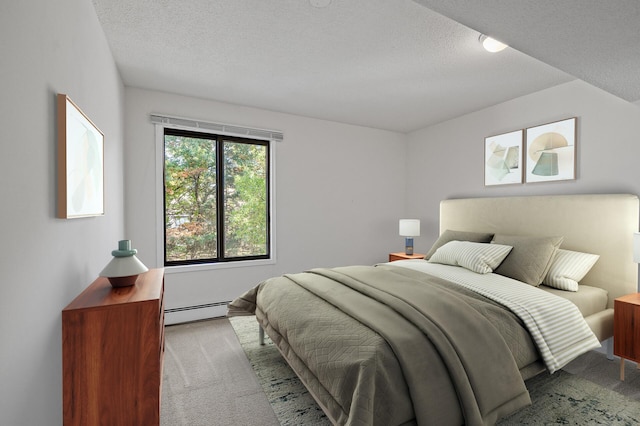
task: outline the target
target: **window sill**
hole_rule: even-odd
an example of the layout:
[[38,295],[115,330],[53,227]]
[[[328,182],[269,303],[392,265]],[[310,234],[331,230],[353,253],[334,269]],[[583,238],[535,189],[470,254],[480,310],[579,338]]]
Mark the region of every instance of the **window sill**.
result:
[[225,262],[202,264],[171,266],[165,266],[165,274],[172,274],[204,271],[224,269],[235,268],[253,267],[271,265],[275,265],[276,261],[274,258],[271,259],[249,260],[245,261]]

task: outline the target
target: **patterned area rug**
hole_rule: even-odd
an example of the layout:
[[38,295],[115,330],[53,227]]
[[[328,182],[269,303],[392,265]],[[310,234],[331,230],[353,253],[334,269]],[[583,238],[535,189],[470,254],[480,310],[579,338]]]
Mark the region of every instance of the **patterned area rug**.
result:
[[532,401],[532,405],[517,412],[499,422],[500,425],[547,425],[551,424],[574,425],[640,425],[640,402],[632,400],[614,391],[602,387],[592,382],[560,370],[553,375],[541,374],[531,379],[526,382]]
[[[640,425],[640,402],[633,400],[618,393],[561,370],[553,375],[542,374],[528,381],[527,384],[533,404],[498,422],[499,425],[548,425],[552,424],[575,425]],[[230,321],[276,415],[282,425],[330,425],[329,421],[294,373],[287,364],[269,338],[265,337],[265,346],[260,346],[258,340],[258,326],[254,316],[232,317]]]
[[263,389],[281,425],[293,426],[304,425],[331,426],[331,423],[301,382],[285,361],[272,341],[265,334],[265,346],[260,346],[258,339],[258,324],[254,316],[229,317],[230,322],[249,361],[254,370]]

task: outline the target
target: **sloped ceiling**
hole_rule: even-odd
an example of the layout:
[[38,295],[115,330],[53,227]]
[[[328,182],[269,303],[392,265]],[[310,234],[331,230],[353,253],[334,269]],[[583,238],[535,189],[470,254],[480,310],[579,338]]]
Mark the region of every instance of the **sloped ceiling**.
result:
[[[587,55],[571,48],[585,41],[572,33],[583,22],[579,20],[557,33],[554,26],[538,43],[516,33],[514,15],[532,8],[510,8],[511,4],[528,2],[373,0],[192,0],[185,2],[170,0],[92,0],[125,85],[215,100],[322,119],[401,132],[409,132],[527,94],[573,80],[576,76],[630,100],[635,96],[617,75],[607,74],[610,88],[598,83],[596,71],[604,69],[598,54],[590,64]],[[479,31],[497,35],[519,49],[510,48],[496,55],[485,52],[478,41]],[[496,24],[481,5],[501,3],[504,17],[514,20],[510,26]],[[564,49],[545,49],[554,33],[568,44]],[[546,26],[529,22],[525,34]],[[585,11],[571,16],[586,19],[591,15]],[[608,62],[620,59],[607,56]]]
[[415,0],[426,7],[478,31],[491,35],[518,50],[630,102],[640,102],[640,0],[537,0],[486,0],[469,2],[465,0]]

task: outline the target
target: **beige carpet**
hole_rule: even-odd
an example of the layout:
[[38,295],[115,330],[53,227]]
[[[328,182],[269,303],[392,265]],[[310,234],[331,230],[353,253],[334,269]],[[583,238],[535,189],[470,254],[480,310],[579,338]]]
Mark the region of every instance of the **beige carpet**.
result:
[[234,332],[226,318],[165,327],[165,353],[162,397],[161,426],[194,426],[227,425],[259,426],[280,425],[240,345]]

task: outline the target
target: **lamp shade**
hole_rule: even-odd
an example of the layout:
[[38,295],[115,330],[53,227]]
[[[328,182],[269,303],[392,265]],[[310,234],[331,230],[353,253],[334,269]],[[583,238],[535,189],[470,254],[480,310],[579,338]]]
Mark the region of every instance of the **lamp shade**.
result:
[[399,219],[399,236],[411,237],[420,236],[420,219]]
[[633,261],[636,263],[640,263],[640,232],[635,232],[633,236]]
[[114,287],[121,287],[134,285],[138,275],[149,270],[135,255],[137,253],[137,249],[131,249],[131,240],[120,240],[117,250],[112,251],[113,258],[99,274],[102,277],[106,277]]

